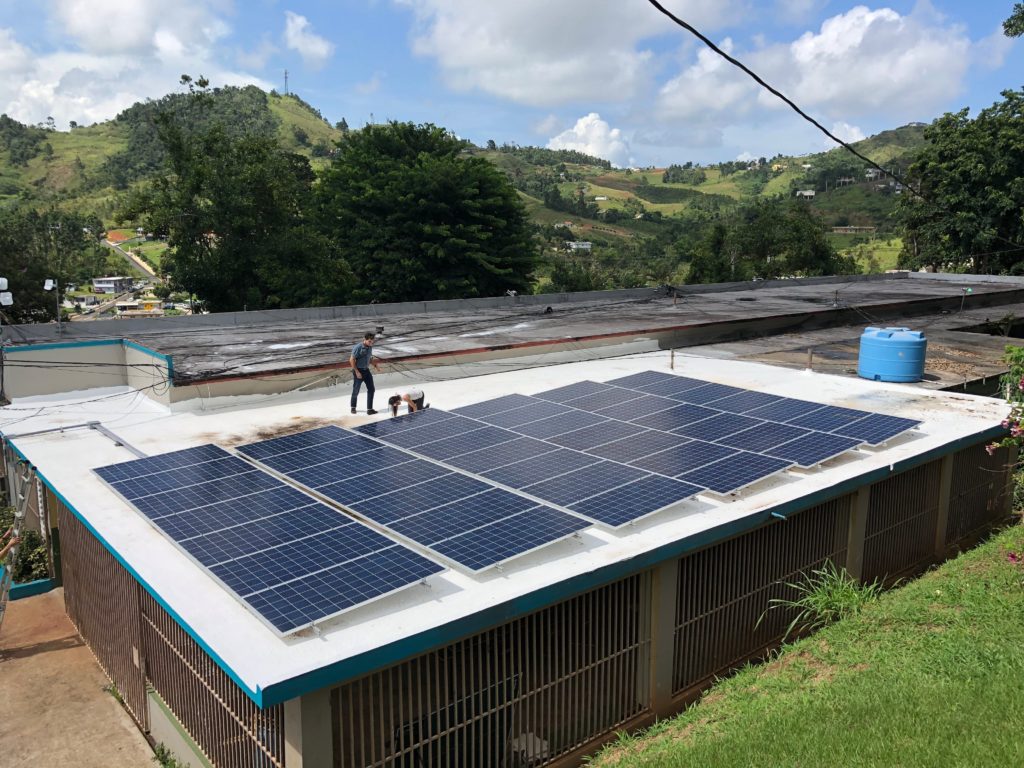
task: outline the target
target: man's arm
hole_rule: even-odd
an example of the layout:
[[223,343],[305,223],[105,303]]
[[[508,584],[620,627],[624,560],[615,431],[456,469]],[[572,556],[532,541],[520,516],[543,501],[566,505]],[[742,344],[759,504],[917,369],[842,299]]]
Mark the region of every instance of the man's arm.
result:
[[7,556],[11,549],[17,545],[21,541],[20,537],[14,536],[0,551],[0,562],[2,562]]
[[353,373],[354,378],[360,379],[362,378],[358,371],[356,364],[356,359],[354,355],[350,355],[349,361],[350,367]]

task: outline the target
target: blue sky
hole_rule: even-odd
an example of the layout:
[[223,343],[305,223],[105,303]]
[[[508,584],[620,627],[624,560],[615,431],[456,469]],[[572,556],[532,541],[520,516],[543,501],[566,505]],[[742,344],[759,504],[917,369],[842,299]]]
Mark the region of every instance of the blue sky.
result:
[[[472,141],[576,148],[609,158],[618,165],[660,165],[691,160],[703,162],[821,150],[827,140],[641,0],[175,0],[0,0],[0,110],[26,123],[54,117],[59,127],[108,119],[133,102],[177,90],[179,74],[206,75],[215,85],[252,83],[283,91],[286,68],[290,87],[334,122],[343,117],[353,126],[390,119],[437,123]],[[989,106],[1003,89],[1024,87],[1024,40],[1010,41],[1001,34],[1001,22],[1011,12],[1013,0],[905,0],[860,4],[843,0],[665,0],[664,4],[764,76],[832,130],[852,140],[912,121],[929,121],[945,111]]]

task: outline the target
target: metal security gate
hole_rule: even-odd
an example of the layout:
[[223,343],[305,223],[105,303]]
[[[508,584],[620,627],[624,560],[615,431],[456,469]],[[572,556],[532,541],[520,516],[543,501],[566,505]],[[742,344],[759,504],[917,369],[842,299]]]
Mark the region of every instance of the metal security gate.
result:
[[1009,452],[1005,449],[998,449],[989,455],[985,443],[963,449],[954,455],[945,543],[950,545],[985,529],[1005,516],[1008,487],[1008,474],[1011,470]]
[[867,582],[877,579],[883,580],[926,567],[934,558],[936,529],[939,507],[941,479],[941,461],[932,462],[899,474],[871,486],[869,506],[865,532],[862,579]]
[[706,684],[715,676],[731,669],[778,639],[792,619],[792,612],[770,610],[758,626],[758,620],[774,598],[793,599],[797,594],[785,583],[799,581],[801,575],[830,561],[841,567],[846,563],[847,539],[853,496],[848,495],[797,514],[784,521],[763,527],[682,558],[678,564],[678,599],[674,640],[673,693],[678,695]]
[[139,591],[137,582],[63,504],[58,504],[59,529],[62,535],[62,562],[65,604],[67,613],[117,691],[125,706],[144,732],[148,732],[149,726],[144,659],[140,630]]
[[641,573],[331,690],[334,768],[368,768],[373,767],[492,768],[545,765],[614,730],[621,725],[649,711],[650,576]]

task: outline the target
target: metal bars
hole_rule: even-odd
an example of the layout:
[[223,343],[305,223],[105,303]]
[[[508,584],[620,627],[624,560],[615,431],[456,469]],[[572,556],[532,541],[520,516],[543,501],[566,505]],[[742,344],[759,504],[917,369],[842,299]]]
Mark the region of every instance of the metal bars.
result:
[[788,584],[800,580],[800,575],[821,566],[828,560],[840,567],[845,566],[848,528],[853,495],[847,495],[797,514],[782,522],[760,528],[682,558],[678,565],[678,595],[673,672],[673,692],[677,695],[696,689],[764,649],[781,637],[794,614],[781,609],[771,610],[758,622],[773,598],[793,599],[797,594]]
[[984,443],[961,450],[954,455],[949,509],[945,540],[946,545],[950,545],[982,530],[1004,516],[1007,487],[1007,473],[1012,469],[1009,465],[1009,457],[1007,449],[997,449],[990,455]]
[[446,766],[474,768],[547,764],[611,732],[625,722],[649,712],[647,669],[650,640],[647,604],[650,598],[650,574],[638,574],[331,690],[335,768]]

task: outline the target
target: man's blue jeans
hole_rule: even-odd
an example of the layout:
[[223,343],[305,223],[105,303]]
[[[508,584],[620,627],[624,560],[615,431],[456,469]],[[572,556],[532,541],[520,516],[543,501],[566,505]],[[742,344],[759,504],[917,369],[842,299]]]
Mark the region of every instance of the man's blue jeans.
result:
[[362,378],[353,377],[353,388],[351,398],[351,409],[357,408],[357,398],[363,384],[365,383],[367,392],[367,410],[373,410],[373,400],[375,389],[373,377],[369,369],[357,369]]

